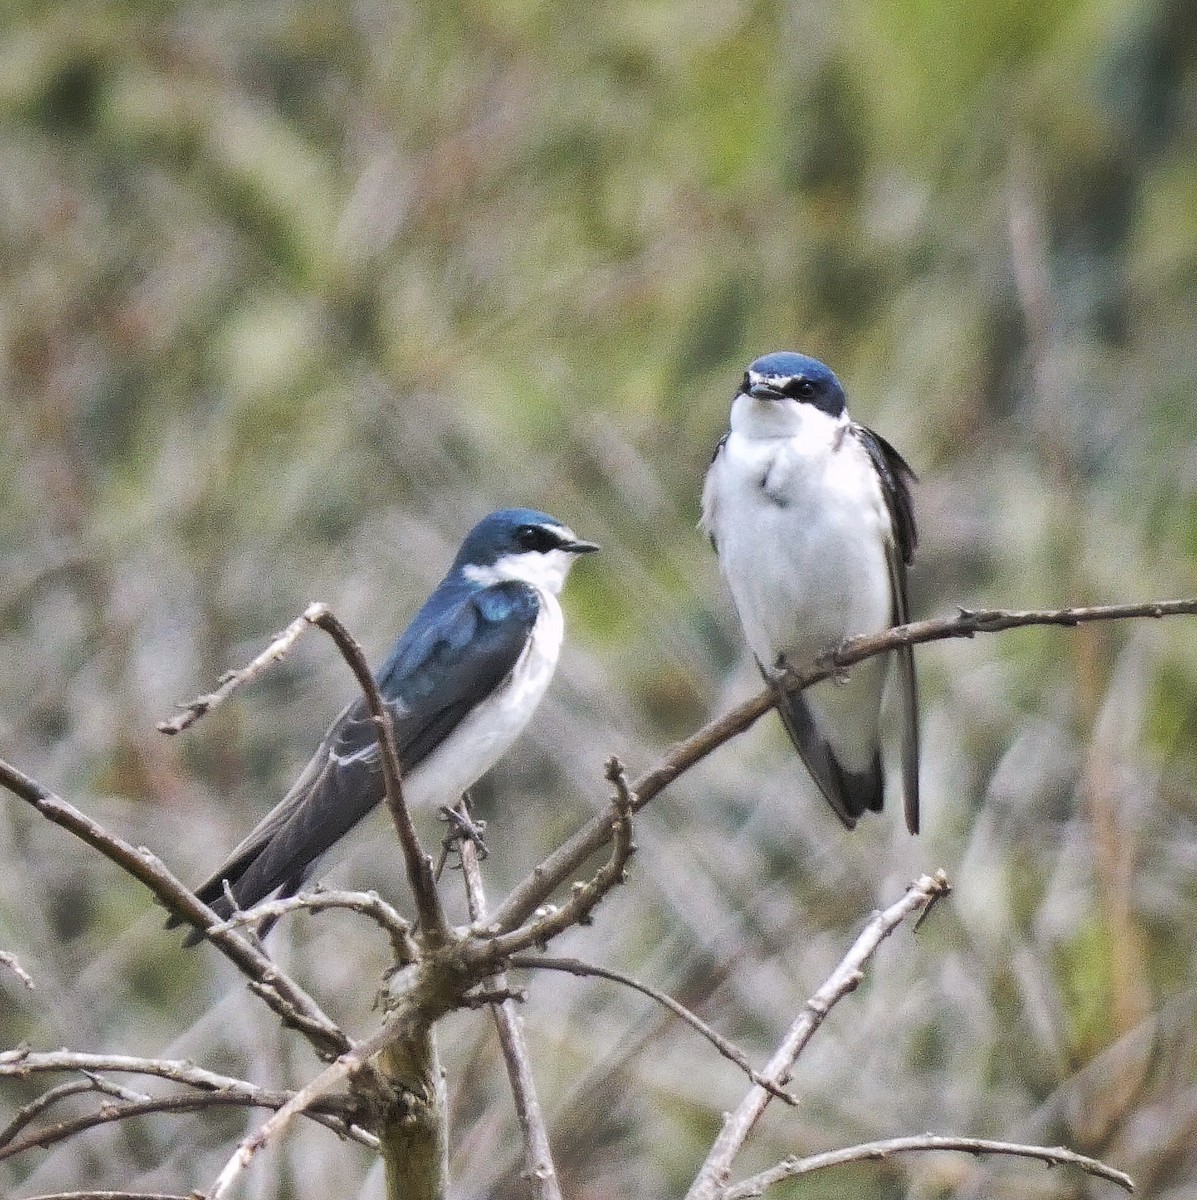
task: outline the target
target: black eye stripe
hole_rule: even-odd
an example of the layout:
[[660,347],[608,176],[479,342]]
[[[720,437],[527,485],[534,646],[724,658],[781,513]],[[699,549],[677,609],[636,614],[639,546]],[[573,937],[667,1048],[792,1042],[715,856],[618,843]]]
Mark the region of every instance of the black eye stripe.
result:
[[559,537],[553,532],[542,526],[532,525],[521,526],[516,535],[516,542],[522,550],[533,552],[544,553],[558,547],[560,543]]
[[795,377],[786,381],[781,388],[784,394],[793,398],[805,398],[814,394],[816,387],[812,381],[804,377]]

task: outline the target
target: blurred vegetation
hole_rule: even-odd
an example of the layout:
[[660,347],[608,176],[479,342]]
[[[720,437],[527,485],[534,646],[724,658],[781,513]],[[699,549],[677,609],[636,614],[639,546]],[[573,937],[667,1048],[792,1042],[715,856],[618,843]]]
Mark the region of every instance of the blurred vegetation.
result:
[[[195,880],[276,800],[352,687],[331,648],[312,638],[287,667],[175,743],[154,733],[153,721],[248,656],[311,599],[326,599],[380,658],[477,516],[505,502],[543,506],[606,546],[570,580],[568,649],[548,701],[479,798],[491,822],[491,897],[603,799],[600,762],[617,751],[635,768],[753,685],[711,554],[694,528],[701,477],[743,364],[769,349],[800,348],[828,360],[848,386],[854,414],[894,440],[922,475],[915,613],[1139,599],[1197,592],[1197,15],[1189,0],[854,0],[836,4],[675,0],[156,4],[100,0],[58,6],[11,0],[0,39],[0,454],[0,752]],[[1149,1197],[1192,1196],[1197,1170],[1197,636],[1180,623],[1020,633],[924,648],[926,834],[912,842],[891,813],[844,835],[770,721],[723,751],[644,814],[632,882],[566,950],[642,975],[688,1000],[760,1061],[867,913],[921,870],[946,867],[957,892],[915,940],[899,934],[862,990],[834,1014],[793,1081],[803,1107],[767,1115],[744,1170],[796,1153],[922,1130],[1067,1143],[1131,1171]],[[212,953],[184,951],[130,882],[8,797],[0,803],[0,947],[18,952],[38,992],[0,972],[0,1042],[188,1056],[263,1082],[294,1083],[312,1069]],[[744,1081],[689,1032],[609,984],[534,978],[526,1014],[569,1196],[676,1196]],[[0,1170],[12,1195],[92,1184],[170,1189],[206,1183],[250,1114],[116,1127]],[[518,1137],[486,1021],[459,1015],[446,1024],[458,1196],[518,1196]],[[1078,1175],[1017,1163],[916,1156],[805,1181],[778,1196],[1081,1197],[1099,1193]],[[348,917],[282,927],[273,945],[350,1029],[364,1029],[385,947]],[[377,1196],[368,1155],[308,1129],[257,1171],[255,1197]],[[329,877],[404,899],[389,830],[367,827]]]

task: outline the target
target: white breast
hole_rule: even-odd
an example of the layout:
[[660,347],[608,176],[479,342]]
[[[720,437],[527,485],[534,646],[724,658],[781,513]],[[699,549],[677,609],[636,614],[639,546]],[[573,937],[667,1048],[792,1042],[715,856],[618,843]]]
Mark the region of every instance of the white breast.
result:
[[404,779],[405,797],[412,806],[452,804],[494,765],[521,733],[543,696],[555,670],[563,637],[563,617],[557,598],[549,592],[537,588],[539,608],[532,634],[508,681],[471,712],[444,742]]
[[885,551],[892,531],[880,486],[865,450],[842,423],[814,410],[812,420],[794,437],[751,438],[733,431],[711,467],[704,491],[704,523],[716,540],[719,560],[751,649],[763,665],[772,665],[781,654],[794,663],[809,660],[849,636],[877,631],[890,623],[891,600]]

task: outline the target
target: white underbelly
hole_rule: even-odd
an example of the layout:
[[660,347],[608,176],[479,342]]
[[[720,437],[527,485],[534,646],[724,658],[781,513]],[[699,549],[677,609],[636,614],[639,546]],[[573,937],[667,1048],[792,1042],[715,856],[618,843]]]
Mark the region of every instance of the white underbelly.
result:
[[522,732],[539,703],[554,673],[562,640],[563,620],[557,598],[542,592],[539,613],[529,643],[506,684],[464,718],[447,739],[403,780],[405,798],[412,807],[452,804],[497,762]]
[[817,488],[791,479],[784,504],[760,484],[760,465],[729,463],[720,496],[716,534],[721,569],[727,581],[751,649],[768,666],[781,654],[793,663],[809,660],[850,636],[878,631],[890,625],[892,605],[885,549],[890,536],[888,515],[878,487],[870,475],[844,469],[823,471]]

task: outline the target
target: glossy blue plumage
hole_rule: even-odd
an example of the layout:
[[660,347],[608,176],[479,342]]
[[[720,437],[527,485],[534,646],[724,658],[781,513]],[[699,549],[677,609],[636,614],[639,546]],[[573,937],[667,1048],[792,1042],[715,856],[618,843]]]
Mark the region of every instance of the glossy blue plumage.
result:
[[[445,577],[417,613],[377,671],[378,686],[390,709],[406,797],[410,804],[451,804],[500,757],[534,711],[555,667],[563,629],[557,595],[576,556],[595,549],[554,518],[530,509],[504,509],[489,515],[472,528]],[[363,697],[346,706],[289,792],[196,893],[221,914],[229,910],[224,887],[231,887],[241,908],[248,908],[276,892],[285,895],[296,892],[322,855],[384,798],[377,734]]]

